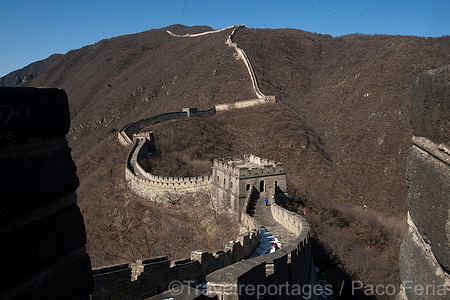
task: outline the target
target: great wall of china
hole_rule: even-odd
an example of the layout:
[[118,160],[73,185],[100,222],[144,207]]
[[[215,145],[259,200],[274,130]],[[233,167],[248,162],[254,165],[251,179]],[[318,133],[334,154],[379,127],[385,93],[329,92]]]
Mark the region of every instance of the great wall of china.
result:
[[[275,103],[275,97],[262,95],[255,74],[247,55],[232,40],[234,33],[243,26],[233,26],[221,30],[192,35],[179,36],[169,32],[173,37],[197,37],[233,29],[225,44],[234,48],[244,62],[250,76],[257,99],[240,101],[233,103],[217,105],[206,111],[199,111],[194,108],[185,108],[180,112],[166,113],[128,124],[119,131],[118,138],[122,145],[132,146],[126,161],[125,172],[127,184],[131,190],[141,197],[160,204],[167,204],[168,194],[194,192],[206,192],[211,195],[212,206],[219,213],[228,215],[240,223],[245,232],[238,237],[237,241],[231,241],[226,249],[213,253],[194,251],[189,259],[169,264],[167,258],[149,259],[133,264],[94,269],[95,288],[92,299],[115,299],[114,295],[121,295],[125,291],[117,288],[125,286],[125,290],[136,290],[134,299],[139,299],[168,289],[171,281],[183,280],[198,284],[206,280],[208,284],[208,294],[230,299],[239,299],[246,296],[237,289],[242,283],[242,277],[258,278],[258,284],[268,284],[289,282],[305,285],[316,285],[316,280],[309,243],[309,226],[305,219],[298,215],[287,211],[276,204],[277,189],[280,193],[287,190],[284,168],[281,164],[251,155],[214,160],[211,174],[195,177],[163,177],[154,175],[146,171],[139,162],[155,150],[155,141],[152,132],[141,132],[147,126],[170,120],[178,120],[193,117],[208,117],[224,110],[243,108],[268,103]],[[250,256],[259,245],[260,235],[260,222],[248,214],[248,205],[256,201],[259,195],[264,193],[271,201],[271,218],[275,220],[283,230],[292,232],[295,237],[288,241],[281,251],[259,258],[239,261]],[[117,285],[113,281],[106,279],[118,272],[122,274],[125,285]],[[152,280],[153,285],[143,290],[136,289],[136,286],[150,286],[139,281],[148,281],[148,276],[156,276],[162,280]],[[149,265],[156,265],[166,276],[151,273]],[[184,278],[182,274],[185,268],[194,276]],[[137,275],[136,269],[143,270],[142,274]],[[234,272],[223,268],[229,266]],[[129,274],[133,274],[134,282]]]
[[[164,257],[143,259],[133,263],[108,266],[92,270],[85,248],[86,238],[82,216],[76,204],[77,198],[75,191],[79,183],[65,136],[69,130],[70,118],[67,96],[63,90],[34,88],[0,88],[1,121],[0,126],[0,166],[7,175],[0,183],[2,210],[0,214],[0,241],[5,247],[0,266],[0,299],[167,299],[171,297],[186,299],[255,299],[255,291],[245,287],[275,286],[288,288],[285,284],[311,287],[316,281],[309,240],[309,226],[304,218],[279,206],[276,199],[285,196],[285,173],[282,165],[250,155],[216,160],[213,166],[213,174],[194,178],[177,178],[159,177],[145,172],[139,165],[139,155],[144,155],[154,141],[151,134],[139,132],[152,122],[216,114],[215,107],[202,113],[192,109],[157,116],[125,126],[118,135],[122,144],[132,146],[125,168],[129,175],[146,178],[145,185],[163,193],[170,186],[183,186],[185,182],[187,188],[209,185],[213,195],[223,204],[222,212],[235,214],[246,231],[222,250],[212,253],[196,250],[185,260],[171,261]],[[396,299],[447,299],[450,285],[449,241],[448,234],[450,210],[449,206],[450,142],[449,120],[450,112],[450,66],[420,73],[413,84],[411,118],[414,135],[407,162],[408,206],[408,227],[400,251],[400,273],[402,288]],[[275,252],[246,260],[261,240],[260,225],[285,235],[282,248]],[[277,289],[277,294],[265,293],[267,299],[286,299],[287,294]],[[198,282],[207,282],[207,295],[193,288]],[[269,209],[259,200],[265,197],[269,198]],[[189,285],[173,286],[173,281]],[[307,299],[316,294],[301,294]]]

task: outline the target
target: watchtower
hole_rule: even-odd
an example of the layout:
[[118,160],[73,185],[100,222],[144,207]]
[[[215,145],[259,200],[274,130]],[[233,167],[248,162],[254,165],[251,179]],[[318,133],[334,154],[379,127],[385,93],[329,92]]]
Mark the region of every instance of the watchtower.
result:
[[211,193],[218,210],[230,210],[238,214],[240,213],[243,203],[248,192],[253,185],[259,192],[274,191],[276,187],[284,191],[286,190],[286,175],[283,164],[249,154],[243,156],[222,158],[214,160],[213,165],[212,181]]

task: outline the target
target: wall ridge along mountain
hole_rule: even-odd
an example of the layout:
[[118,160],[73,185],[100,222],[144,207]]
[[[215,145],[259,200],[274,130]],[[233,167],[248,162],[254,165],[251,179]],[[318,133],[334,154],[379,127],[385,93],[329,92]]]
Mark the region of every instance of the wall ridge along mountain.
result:
[[[237,157],[231,157],[213,160],[212,174],[194,177],[166,177],[154,175],[144,169],[140,162],[156,150],[153,132],[141,132],[146,126],[172,120],[179,120],[194,117],[203,117],[214,116],[217,112],[275,102],[275,96],[266,96],[260,91],[253,68],[245,52],[232,42],[233,36],[240,27],[236,25],[220,30],[196,34],[179,36],[169,32],[173,37],[198,37],[234,28],[225,43],[236,50],[248,70],[257,99],[240,101],[228,104],[221,104],[204,111],[193,108],[184,108],[179,112],[170,112],[147,118],[126,125],[118,133],[119,142],[123,145],[132,146],[126,160],[125,175],[128,188],[141,197],[160,204],[167,204],[173,194],[205,192],[211,195],[211,204],[218,213],[225,214],[238,222],[244,230],[235,241],[229,242],[224,250],[213,253],[193,251],[189,259],[171,262],[166,257],[141,260],[131,264],[125,264],[94,269],[94,292],[91,299],[124,299],[118,296],[125,294],[134,295],[129,299],[141,299],[161,293],[170,288],[170,282],[174,280],[187,281],[198,284],[208,278],[208,294],[223,299],[242,299],[249,296],[238,289],[239,284],[286,284],[315,285],[317,281],[309,241],[309,225],[304,218],[279,206],[276,202],[277,197],[286,197],[286,175],[283,164],[249,154]],[[259,245],[262,220],[258,220],[249,214],[250,205],[259,202],[258,197],[269,197],[271,205],[267,212],[282,232],[286,232],[285,236],[296,236],[287,240],[282,249],[269,255],[246,260]],[[284,291],[284,296],[288,296],[290,291]],[[313,299],[318,295],[310,295]]]
[[[256,76],[250,61],[244,51],[237,46],[237,44],[232,41],[234,35],[238,29],[247,27],[243,24],[244,25],[236,25],[227,27],[222,29],[195,34],[191,34],[179,35],[173,33],[168,30],[166,30],[169,34],[175,37],[196,37],[203,36],[209,34],[218,33],[229,29],[233,29],[233,30],[226,40],[226,44],[235,49],[236,51],[244,62],[249,73],[252,83],[254,91],[258,99],[263,99],[266,97],[261,91],[258,84]],[[267,96],[270,97],[275,97],[273,96]]]
[[214,106],[208,110],[204,111],[199,111],[195,108],[186,108],[188,114],[186,115],[181,112],[174,112],[162,114],[140,120],[136,122],[129,123],[120,129],[118,135],[120,143],[124,145],[131,145],[133,140],[133,134],[151,124],[155,124],[158,122],[169,120],[180,119],[187,117],[191,110],[196,116],[205,115],[213,115],[218,111],[240,108],[244,108],[269,103],[275,103],[276,99],[274,95],[264,95],[260,90],[256,76],[250,61],[244,51],[237,46],[237,43],[232,42],[234,35],[238,29],[245,28],[245,25],[234,25],[223,29],[196,34],[177,35],[167,30],[165,31],[170,35],[178,38],[187,37],[193,38],[216,33],[232,29],[233,27],[233,30],[225,42],[229,46],[234,48],[237,52],[239,56],[243,61],[251,78],[253,89],[258,99],[243,100],[232,103],[220,104]]

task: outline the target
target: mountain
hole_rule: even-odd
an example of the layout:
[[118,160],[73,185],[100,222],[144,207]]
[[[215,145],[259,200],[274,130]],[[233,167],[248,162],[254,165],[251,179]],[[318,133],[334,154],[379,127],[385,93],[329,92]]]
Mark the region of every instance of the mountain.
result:
[[[365,35],[357,34],[335,37],[291,29],[245,29],[237,30],[234,40],[246,53],[252,63],[263,94],[276,96],[277,104],[224,112],[208,119],[194,119],[183,122],[170,122],[151,127],[155,132],[160,155],[155,158],[155,171],[172,175],[183,175],[199,166],[195,172],[207,172],[210,158],[251,153],[285,163],[289,184],[290,208],[303,213],[312,226],[315,237],[327,250],[332,259],[354,278],[379,284],[392,284],[398,281],[398,249],[405,229],[406,199],[405,169],[407,152],[412,134],[409,113],[412,81],[418,73],[450,63],[450,37],[428,38],[409,36]],[[191,38],[178,38],[170,35],[162,28],[104,40],[67,53],[36,78],[21,84],[25,86],[49,86],[63,88],[68,94],[71,113],[71,128],[67,137],[76,163],[81,184],[77,192],[87,228],[88,250],[98,265],[119,261],[118,256],[101,254],[119,248],[125,254],[131,238],[143,230],[141,220],[151,219],[146,225],[158,229],[155,219],[173,218],[181,222],[183,215],[169,214],[144,202],[125,188],[123,167],[128,150],[117,143],[117,130],[130,122],[169,111],[179,111],[184,107],[210,108],[212,105],[256,98],[245,65],[224,42],[232,30]],[[181,25],[172,25],[172,29],[180,33],[196,33],[199,28],[191,29]],[[327,264],[317,261],[318,267],[327,268]],[[216,236],[212,231],[205,242]],[[209,27],[202,27],[200,31],[210,31]]]
[[63,57],[63,54],[53,54],[47,58],[30,64],[22,69],[14,71],[0,78],[0,86],[16,86],[23,82],[29,81],[35,78],[50,67],[50,66]]
[[164,28],[162,29],[168,30],[173,33],[178,35],[193,34],[201,33],[209,31],[213,31],[214,29],[208,26],[187,26],[180,24],[173,24],[175,25],[171,25]]

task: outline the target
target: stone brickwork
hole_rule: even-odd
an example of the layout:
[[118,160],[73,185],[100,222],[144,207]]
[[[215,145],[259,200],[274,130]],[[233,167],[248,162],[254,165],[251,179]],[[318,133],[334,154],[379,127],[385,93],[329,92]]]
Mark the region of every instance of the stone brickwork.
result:
[[247,56],[245,52],[236,45],[238,44],[233,42],[233,37],[237,30],[247,27],[244,25],[239,25],[241,26],[236,26],[226,41],[227,44],[231,47],[235,49],[239,56],[243,61],[245,64],[250,76],[252,83],[254,91],[258,98],[265,98],[265,96],[261,91],[259,87],[255,73],[250,61]]
[[403,291],[398,295],[399,299],[448,299],[450,295],[450,162],[450,65],[434,70],[426,71],[418,75],[413,84],[411,115],[411,122],[414,134],[408,156],[406,178],[408,190],[407,205],[409,210],[408,217],[408,229],[404,237],[400,251],[400,273]]
[[75,191],[79,184],[74,163],[65,136],[68,132],[70,123],[69,107],[66,93],[60,89],[16,88],[0,88],[0,168],[3,175],[0,181],[0,244],[2,248],[0,259],[0,299],[87,299],[93,288],[93,280],[90,260],[85,250],[86,238],[83,218],[76,203],[77,199]]
[[157,176],[145,171],[139,161],[149,155],[150,149],[154,148],[154,140],[150,141],[149,139],[144,137],[145,138],[136,138],[135,143],[128,156],[125,171],[125,176],[128,187],[135,193],[141,197],[160,204],[169,204],[167,196],[178,194],[201,192],[207,192],[209,195],[210,185],[210,175],[206,175],[197,177],[169,177]]
[[167,121],[172,120],[186,119],[190,117],[204,117],[211,116],[215,115],[216,111],[215,107],[213,107],[208,110],[202,111],[198,110],[195,108],[185,108],[180,112],[170,112],[153,116],[134,122],[128,124],[123,127],[119,130],[118,137],[120,143],[125,146],[133,145],[133,135],[139,132],[146,127],[152,125]]
[[[311,251],[311,247],[309,241],[309,226],[307,222],[304,218],[297,214],[290,212],[276,204],[272,195],[270,205],[273,217],[280,223],[285,225],[292,231],[298,234],[296,239],[275,252],[250,259],[241,261],[216,271],[206,276],[208,295],[217,295],[219,299],[224,299],[229,300],[236,299],[255,299],[256,295],[255,290],[262,286],[266,287],[279,288],[276,292],[260,294],[258,299],[289,299],[290,297],[294,299],[318,299],[317,295],[307,293],[308,289],[303,289],[304,292],[301,296],[297,293],[289,295],[288,287],[293,288],[294,286],[301,287],[308,286],[312,288],[316,285],[317,281]],[[285,290],[280,289],[285,286]]]
[[212,166],[212,174],[195,177],[165,177],[153,175],[145,170],[139,162],[148,157],[155,148],[155,142],[153,133],[134,133],[134,144],[127,158],[125,170],[126,181],[129,188],[135,193],[141,197],[160,204],[169,204],[171,195],[201,192],[205,192],[211,195],[214,209],[219,213],[225,213],[233,216],[238,220],[241,213],[246,196],[251,187],[255,186],[261,192],[274,189],[278,187],[286,191],[286,175],[283,164],[265,159],[252,155],[246,155],[239,157],[215,159]]
[[233,214],[239,215],[243,206],[243,201],[250,188],[254,186],[261,192],[269,190],[275,190],[276,186],[280,187],[282,190],[286,190],[286,175],[283,164],[265,159],[252,155],[245,155],[241,157],[231,157],[214,160],[212,168],[213,169],[211,181],[211,195],[219,212],[228,210]]
[[[213,253],[197,250],[192,252],[190,258],[177,261],[170,261],[166,257],[152,258],[143,260],[139,260],[135,263],[101,267],[93,270],[94,276],[94,291],[91,296],[93,300],[104,300],[108,299],[113,300],[131,299],[136,300],[144,299],[161,293],[171,288],[170,283],[174,281],[189,282],[193,285],[201,283],[206,280],[206,275],[214,271],[234,263],[249,256],[253,253],[260,243],[259,226],[256,221],[243,210],[241,218],[246,220],[243,224],[246,230],[246,232],[238,236],[236,241],[231,241],[226,245],[225,249]],[[247,207],[256,194],[254,188],[248,192],[246,199],[245,207]]]
[[195,177],[167,177],[157,176],[145,171],[139,162],[148,156],[154,146],[153,133],[144,134],[134,135],[134,144],[128,156],[125,171],[127,185],[132,191],[141,197],[160,204],[169,204],[171,195],[201,192],[205,192],[211,195],[213,208],[219,213],[228,214],[238,221],[248,192],[254,185],[261,192],[274,189],[278,187],[286,191],[286,175],[283,164],[265,159],[252,155],[246,155],[239,157],[215,159],[212,166],[212,175],[206,175]]

